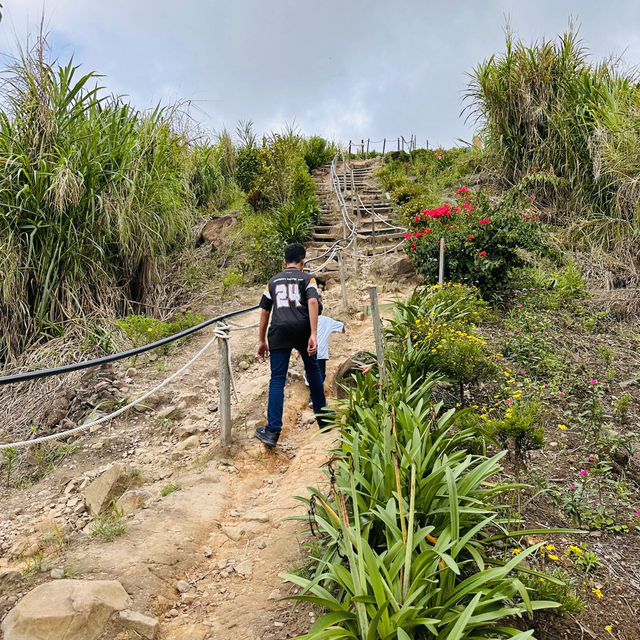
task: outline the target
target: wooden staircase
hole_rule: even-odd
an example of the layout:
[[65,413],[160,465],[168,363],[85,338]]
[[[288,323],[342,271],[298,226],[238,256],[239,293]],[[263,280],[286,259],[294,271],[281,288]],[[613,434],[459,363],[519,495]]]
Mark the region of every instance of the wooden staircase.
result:
[[[374,173],[380,166],[379,160],[352,161],[351,169],[347,168],[345,186],[345,170],[340,162],[337,167],[337,174],[342,192],[350,217],[356,224],[358,257],[372,256],[387,252],[402,251],[401,247],[397,246],[404,238],[404,231],[394,228],[391,205],[389,201],[378,185]],[[332,187],[329,167],[324,167],[313,175],[317,185],[316,194],[320,202],[320,218],[312,230],[311,241],[307,246],[307,259],[316,257],[329,250],[334,243],[348,234],[340,211],[338,199]],[[321,280],[340,277],[337,254],[316,276]],[[353,260],[353,245],[344,252],[343,260]],[[323,263],[325,257],[309,264],[311,269]],[[372,216],[370,211],[374,211],[378,216]],[[366,209],[360,206],[360,200]]]

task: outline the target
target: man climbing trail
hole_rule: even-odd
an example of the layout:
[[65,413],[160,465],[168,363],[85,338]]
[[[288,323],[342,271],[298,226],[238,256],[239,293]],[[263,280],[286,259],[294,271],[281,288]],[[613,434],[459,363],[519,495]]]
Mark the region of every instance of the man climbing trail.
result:
[[[269,355],[271,371],[267,413],[267,425],[256,429],[255,436],[269,447],[275,447],[281,433],[284,398],[284,389],[292,349],[298,351],[304,363],[314,409],[319,426],[324,426],[320,414],[326,404],[322,376],[317,357],[317,330],[319,310],[319,296],[315,278],[302,271],[306,254],[305,248],[297,242],[287,246],[284,253],[285,270],[272,277],[266,287],[260,302],[261,314],[259,333],[258,357],[263,361]],[[267,327],[271,315],[271,322],[267,339]]]

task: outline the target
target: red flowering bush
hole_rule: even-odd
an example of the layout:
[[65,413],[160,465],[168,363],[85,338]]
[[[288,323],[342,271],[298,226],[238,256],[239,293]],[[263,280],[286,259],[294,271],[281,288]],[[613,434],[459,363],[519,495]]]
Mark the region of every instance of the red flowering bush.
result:
[[405,249],[411,260],[427,282],[436,282],[438,275],[440,237],[445,239],[445,272],[447,280],[472,284],[478,287],[485,296],[499,293],[504,289],[509,277],[510,269],[524,265],[525,252],[545,252],[539,226],[528,210],[532,200],[517,193],[509,193],[497,204],[492,204],[484,193],[473,194],[463,187],[456,192],[457,200],[454,206],[448,204],[432,209],[425,209],[411,218],[411,231],[405,235],[407,242]]

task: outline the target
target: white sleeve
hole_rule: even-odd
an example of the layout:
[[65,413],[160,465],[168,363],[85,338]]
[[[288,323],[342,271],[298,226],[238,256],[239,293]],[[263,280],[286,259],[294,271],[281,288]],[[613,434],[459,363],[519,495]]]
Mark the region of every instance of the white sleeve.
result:
[[344,328],[344,323],[338,321],[333,319],[331,319],[330,327],[330,333],[337,332],[342,332]]

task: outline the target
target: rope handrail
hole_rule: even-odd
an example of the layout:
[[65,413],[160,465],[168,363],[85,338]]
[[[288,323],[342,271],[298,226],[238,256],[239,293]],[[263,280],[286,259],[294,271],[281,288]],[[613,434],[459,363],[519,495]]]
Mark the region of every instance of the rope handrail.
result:
[[345,237],[336,241],[327,249],[322,253],[306,261],[307,264],[320,260],[328,256],[320,265],[309,271],[312,274],[318,273],[334,260],[337,252],[346,250],[353,244],[356,231],[356,224],[350,217],[346,203],[342,194],[340,179],[336,169],[338,158],[341,155],[343,163],[345,163],[344,154],[342,151],[335,154],[331,164],[331,184],[337,198],[343,221],[348,233]]
[[71,372],[100,365],[135,356],[145,352],[170,343],[199,331],[217,322],[253,311],[259,308],[259,304],[246,308],[226,313],[215,317],[172,335],[142,346],[122,352],[58,367],[31,371],[0,377],[0,386],[42,378]]
[[357,196],[361,207],[370,214],[377,217],[380,221],[388,227],[397,230],[406,232],[407,228],[391,224],[378,213],[373,209],[369,209],[363,202],[359,193]]

